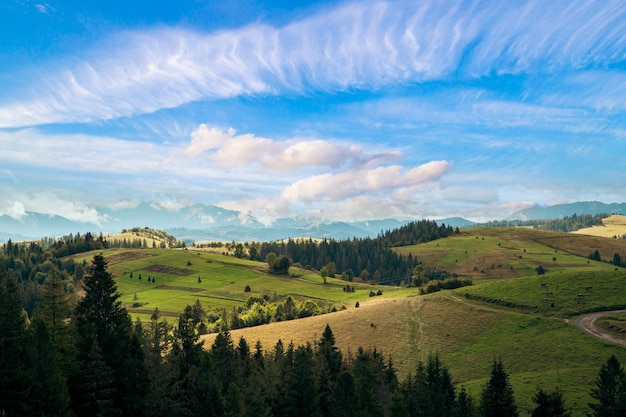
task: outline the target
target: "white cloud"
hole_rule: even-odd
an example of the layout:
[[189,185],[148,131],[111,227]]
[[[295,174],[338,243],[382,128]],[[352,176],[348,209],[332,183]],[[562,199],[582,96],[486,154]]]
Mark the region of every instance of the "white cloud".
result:
[[97,211],[97,209],[77,200],[67,200],[47,192],[41,192],[29,195],[23,194],[18,197],[20,201],[10,201],[11,207],[5,212],[10,216],[20,220],[26,215],[26,212],[35,212],[50,215],[60,216],[70,220],[82,223],[91,223],[100,226],[105,217]]
[[248,165],[259,165],[265,169],[272,171],[292,171],[301,170],[312,167],[324,167],[335,169],[345,166],[355,166],[401,159],[401,153],[396,151],[373,154],[365,153],[360,145],[336,143],[320,139],[304,140],[293,139],[282,141],[259,137],[252,134],[237,135],[235,130],[231,128],[225,131],[214,127],[210,128],[205,124],[201,124],[191,135],[190,145],[184,150],[183,154],[190,157],[196,157],[206,153],[211,162],[223,168],[229,168]]
[[151,202],[150,206],[153,208],[158,210],[163,209],[170,212],[177,212],[181,209],[190,205],[191,203],[186,199],[179,199],[163,197],[156,201]]
[[286,200],[301,200],[307,202],[311,202],[317,199],[333,199],[338,200],[366,194],[389,194],[400,188],[419,186],[426,182],[435,180],[442,176],[452,165],[446,161],[433,161],[426,164],[407,170],[400,166],[381,167],[369,170],[359,170],[343,172],[339,174],[322,174],[297,181],[284,189],[281,197]]
[[206,34],[177,28],[166,28],[119,33],[97,45],[80,59],[71,58],[44,73],[23,72],[24,89],[6,95],[0,108],[0,127],[30,126],[44,123],[104,120],[176,107],[193,101],[222,99],[245,95],[344,91],[351,89],[376,89],[382,86],[443,79],[457,73],[478,77],[495,73],[554,71],[564,68],[577,69],[622,61],[626,40],[626,10],[620,0],[598,2],[582,1],[475,2],[453,0],[445,2],[359,2],[343,5],[282,27],[255,24],[243,28]]
[[22,202],[16,201],[7,200],[4,210],[0,209],[0,215],[7,215],[17,220],[21,220],[27,215],[26,210]]

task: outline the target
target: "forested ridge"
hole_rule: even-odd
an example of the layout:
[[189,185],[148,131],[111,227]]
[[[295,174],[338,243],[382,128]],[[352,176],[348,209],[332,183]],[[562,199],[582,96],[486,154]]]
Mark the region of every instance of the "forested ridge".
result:
[[420,262],[411,255],[401,256],[391,248],[426,242],[450,236],[460,231],[444,224],[439,225],[434,221],[423,220],[409,223],[397,229],[380,233],[376,238],[358,238],[342,240],[327,239],[317,242],[310,239],[290,240],[284,241],[253,244],[252,257],[258,260],[264,260],[269,253],[286,256],[305,267],[309,267],[320,270],[325,266],[332,263],[336,269],[336,273],[341,274],[349,271],[349,276],[361,276],[365,270],[369,281],[379,276],[378,283],[396,285],[403,283],[410,283],[413,269]]
[[[453,374],[435,354],[405,377],[398,376],[391,358],[378,351],[361,349],[347,355],[337,348],[332,330],[327,326],[320,339],[301,346],[279,342],[274,346],[251,345],[244,339],[233,341],[228,330],[219,333],[210,349],[204,349],[198,334],[199,321],[191,305],[184,309],[174,327],[161,319],[157,309],[148,324],[133,323],[118,299],[119,295],[104,258],[96,254],[85,277],[85,295],[73,309],[60,287],[58,270],[52,269],[46,276],[44,297],[29,321],[23,310],[16,279],[8,273],[0,273],[0,414],[14,416],[201,416],[364,416],[417,417],[496,416],[503,417],[520,415],[504,364],[498,360],[493,361],[490,375],[480,395],[475,398],[453,383]],[[592,416],[623,416],[626,409],[626,375],[612,355],[601,368],[590,393],[593,400],[589,407]],[[561,392],[537,389],[531,416],[569,416]]]
[[594,226],[599,226],[603,224],[602,219],[609,217],[609,214],[603,213],[594,215],[588,214],[574,214],[571,216],[566,216],[561,219],[531,220],[506,220],[492,221],[480,224],[483,227],[533,227],[533,228],[553,231],[570,232]]

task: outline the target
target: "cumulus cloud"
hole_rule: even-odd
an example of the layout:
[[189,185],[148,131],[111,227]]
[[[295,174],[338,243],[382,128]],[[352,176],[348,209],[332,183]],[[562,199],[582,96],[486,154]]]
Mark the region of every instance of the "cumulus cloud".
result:
[[433,161],[428,163],[408,170],[400,166],[381,167],[369,170],[359,170],[343,172],[339,174],[322,174],[297,181],[284,189],[282,193],[282,198],[288,200],[301,200],[310,202],[316,199],[343,199],[371,193],[376,194],[384,193],[388,194],[400,188],[415,187],[429,181],[435,180],[442,176],[452,165],[446,161]]
[[225,131],[214,127],[210,128],[205,124],[201,124],[191,135],[191,141],[183,153],[189,157],[196,157],[202,154],[208,154],[208,158],[215,164],[221,167],[230,167],[257,164],[270,171],[292,171],[304,169],[311,167],[325,167],[333,169],[345,166],[365,165],[400,159],[402,155],[397,151],[373,154],[366,153],[359,145],[343,143],[336,143],[324,140],[301,140],[293,139],[282,141],[259,137],[252,134],[245,134],[237,135],[235,130],[231,128]]
[[24,71],[24,89],[7,95],[0,106],[0,127],[16,127],[57,122],[82,122],[130,116],[178,106],[194,101],[223,99],[244,95],[346,91],[352,89],[374,90],[382,86],[444,79],[453,73],[476,77],[497,73],[534,72],[537,66],[554,72],[564,68],[585,68],[622,61],[626,40],[626,10],[621,1],[572,1],[482,2],[451,0],[443,2],[384,2],[370,1],[345,4],[281,27],[259,24],[213,33],[200,33],[178,28],[165,28],[117,33],[78,59],[69,59],[43,74]]

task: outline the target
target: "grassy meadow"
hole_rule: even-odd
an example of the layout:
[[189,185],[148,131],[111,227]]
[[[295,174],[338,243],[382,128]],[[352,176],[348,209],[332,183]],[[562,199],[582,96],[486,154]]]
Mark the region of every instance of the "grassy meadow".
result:
[[[438,353],[458,386],[462,385],[477,398],[488,377],[492,361],[501,358],[511,379],[521,415],[526,415],[537,387],[549,390],[559,387],[574,417],[584,416],[590,401],[589,393],[601,365],[613,354],[626,366],[626,349],[592,337],[575,326],[578,317],[590,311],[626,308],[626,269],[588,259],[589,254],[598,249],[603,259],[611,259],[614,252],[626,254],[626,242],[602,237],[521,229],[464,229],[460,235],[408,247],[396,248],[398,252],[415,256],[427,266],[474,279],[474,286],[420,296],[417,289],[353,283],[355,293],[343,292],[344,281],[329,278],[326,285],[317,273],[296,268],[290,269],[290,276],[268,275],[266,264],[199,250],[121,249],[104,251],[124,302],[133,317],[146,322],[156,306],[172,322],[187,304],[199,301],[208,309],[229,309],[244,303],[251,296],[268,296],[279,301],[290,295],[299,300],[311,299],[319,305],[336,306],[339,312],[231,331],[235,343],[243,335],[252,346],[258,339],[265,350],[271,350],[278,340],[299,345],[319,339],[325,327],[329,323],[344,355],[352,355],[361,347],[376,349],[391,357],[401,380],[431,353]],[[626,332],[626,313],[608,315],[597,324],[617,335]],[[203,335],[205,346],[210,346],[216,335]],[[383,296],[369,297],[369,291],[383,290]],[[545,275],[537,275],[538,264],[546,270]],[[247,284],[251,292],[243,292]],[[91,255],[83,257],[89,263]]]
[[[369,298],[369,292],[381,290],[384,297],[417,294],[417,289],[411,289],[355,283],[350,283],[356,290],[350,293],[342,291],[347,282],[336,279],[328,278],[326,285],[318,273],[291,267],[290,276],[280,276],[267,274],[267,264],[205,251],[149,249],[112,249],[102,252],[108,262],[108,270],[114,275],[121,299],[133,318],[147,322],[157,306],[163,316],[175,319],[184,309],[186,305],[193,305],[198,299],[205,309],[230,309],[245,303],[250,296],[266,296],[279,301],[289,296],[299,300],[309,299],[322,306],[348,307]],[[90,255],[75,260],[90,262]],[[250,292],[245,292],[246,285],[250,287]]]

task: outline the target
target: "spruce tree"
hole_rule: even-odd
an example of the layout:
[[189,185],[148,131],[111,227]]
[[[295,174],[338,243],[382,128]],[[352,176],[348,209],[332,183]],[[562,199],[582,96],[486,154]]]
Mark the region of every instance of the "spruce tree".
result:
[[618,361],[613,354],[601,368],[595,382],[595,387],[591,392],[591,397],[595,399],[594,403],[588,405],[593,410],[592,417],[620,417],[626,415],[626,374]]
[[570,413],[565,408],[562,395],[558,389],[551,392],[547,392],[539,388],[533,399],[534,403],[536,404],[535,408],[531,411],[531,417],[570,417]]
[[482,392],[480,409],[483,417],[518,417],[518,412],[517,407],[513,395],[513,391],[508,379],[508,375],[505,371],[502,363],[500,360],[493,363],[490,379]]
[[69,406],[69,395],[66,378],[64,376],[59,365],[58,358],[58,353],[52,341],[45,322],[38,320],[34,320],[31,327],[32,329],[35,355],[34,356],[34,377],[35,385],[32,393],[29,398],[32,415],[51,416],[66,416],[70,415]]
[[29,404],[29,397],[33,389],[33,356],[32,345],[27,326],[27,316],[22,307],[22,302],[15,279],[8,274],[0,273],[0,415],[29,415],[31,408]]
[[[148,385],[143,353],[139,337],[134,333],[130,316],[119,300],[120,295],[112,276],[107,270],[107,262],[102,255],[96,255],[92,262],[90,275],[85,276],[84,281],[85,296],[78,304],[75,310],[75,321],[79,338],[78,343],[79,356],[84,360],[90,360],[89,352],[96,344],[100,352],[103,364],[110,369],[113,375],[111,386],[112,398],[112,409],[125,415],[142,415],[145,409],[145,398]],[[81,380],[83,370],[79,370],[78,380]]]

